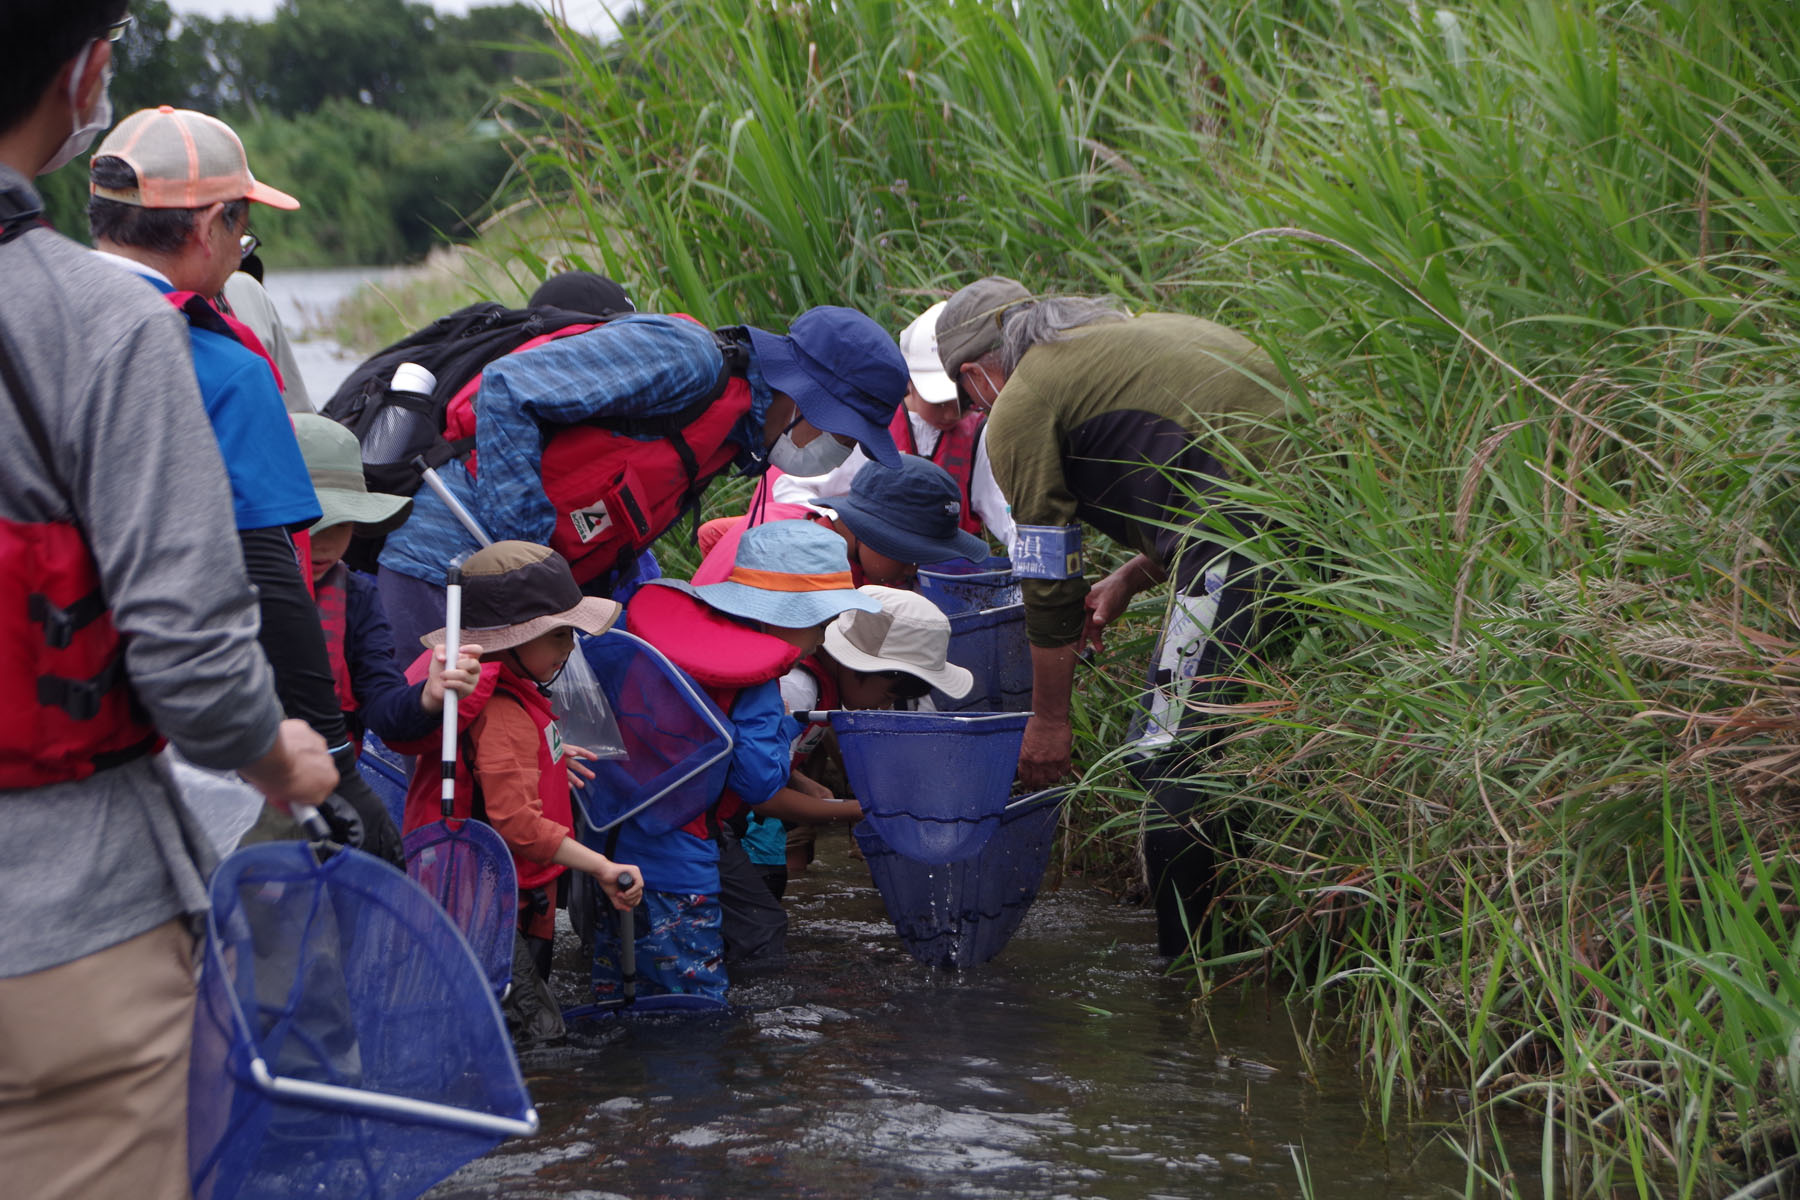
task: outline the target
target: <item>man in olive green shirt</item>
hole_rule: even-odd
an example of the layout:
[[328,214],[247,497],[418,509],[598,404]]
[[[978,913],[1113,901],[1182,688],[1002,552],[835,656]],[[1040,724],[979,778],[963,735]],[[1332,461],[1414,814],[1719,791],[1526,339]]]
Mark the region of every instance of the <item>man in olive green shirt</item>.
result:
[[1268,356],[1240,335],[1209,321],[1176,314],[1127,315],[1109,302],[1070,297],[1036,300],[1014,280],[988,276],[954,294],[938,322],[938,345],[946,369],[975,403],[992,407],[986,435],[995,476],[1017,526],[1066,527],[1083,522],[1138,552],[1134,560],[1090,586],[1083,577],[1025,580],[1023,588],[1033,667],[1033,716],[1027,726],[1018,772],[1027,784],[1047,786],[1071,771],[1069,705],[1075,661],[1139,591],[1174,577],[1176,601],[1157,654],[1133,770],[1175,826],[1146,834],[1144,855],[1157,905],[1161,952],[1181,953],[1211,896],[1215,866],[1209,840],[1190,821],[1202,794],[1188,783],[1196,756],[1208,745],[1207,718],[1192,707],[1235,700],[1234,664],[1256,641],[1258,568],[1232,547],[1251,526],[1210,499],[1240,458],[1263,465],[1276,451],[1269,422],[1286,408],[1279,376]]

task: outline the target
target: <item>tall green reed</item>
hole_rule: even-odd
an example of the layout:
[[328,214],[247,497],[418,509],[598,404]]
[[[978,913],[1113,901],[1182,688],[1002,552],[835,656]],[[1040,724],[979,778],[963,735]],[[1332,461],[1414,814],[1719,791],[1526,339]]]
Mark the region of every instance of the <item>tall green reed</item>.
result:
[[[1205,781],[1218,805],[1244,814],[1235,870],[1195,966],[1210,987],[1259,971],[1289,980],[1345,1014],[1335,1038],[1356,1051],[1384,1123],[1461,1096],[1472,1193],[1717,1195],[1791,1168],[1795,1137],[1793,772],[1800,762],[1794,595],[1800,134],[1795,22],[1783,0],[1401,4],[1380,0],[1039,0],[660,3],[612,46],[564,38],[565,80],[519,94],[525,165],[547,207],[586,229],[594,260],[654,306],[777,326],[812,303],[852,303],[893,325],[978,273],[1005,272],[1042,291],[1098,292],[1233,323],[1274,354],[1292,393],[1288,457],[1277,472],[1242,471],[1227,495],[1268,518],[1265,554],[1286,567],[1294,631],[1282,654],[1252,665],[1250,693]],[[1077,701],[1088,783],[1076,801],[1078,827],[1102,845],[1125,847],[1143,820],[1142,797],[1116,767],[1134,683],[1162,599],[1146,595]],[[1522,1158],[1507,1115],[1523,1107],[1546,1117],[1534,1162]]]

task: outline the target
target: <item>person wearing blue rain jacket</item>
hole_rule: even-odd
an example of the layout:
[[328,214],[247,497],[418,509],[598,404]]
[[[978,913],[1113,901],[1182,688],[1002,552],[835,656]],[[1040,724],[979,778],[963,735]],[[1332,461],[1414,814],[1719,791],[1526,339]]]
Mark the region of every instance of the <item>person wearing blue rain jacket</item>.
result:
[[[743,326],[714,331],[680,317],[641,313],[498,360],[483,371],[476,406],[474,460],[447,464],[440,480],[490,536],[547,543],[565,552],[586,592],[610,596],[642,548],[674,524],[712,479],[731,469],[756,476],[771,466],[808,475],[834,468],[859,444],[879,463],[894,467],[900,460],[886,427],[906,393],[907,367],[891,337],[863,313],[823,305],[798,316],[786,336]],[[381,555],[379,579],[389,615],[404,641],[415,618],[410,609],[433,610],[446,563],[474,548],[474,539],[438,495],[421,492],[411,519],[389,538]]]

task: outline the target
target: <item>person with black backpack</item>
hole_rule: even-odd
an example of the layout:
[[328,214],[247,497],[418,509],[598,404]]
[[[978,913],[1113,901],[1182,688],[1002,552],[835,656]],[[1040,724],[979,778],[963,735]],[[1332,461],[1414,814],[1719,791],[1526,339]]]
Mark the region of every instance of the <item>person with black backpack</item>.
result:
[[[491,538],[527,540],[550,545],[569,560],[577,579],[590,594],[612,595],[637,557],[694,505],[710,481],[731,468],[756,476],[772,464],[794,474],[821,474],[837,466],[859,443],[874,460],[892,468],[900,461],[887,427],[905,395],[908,371],[894,339],[863,313],[826,305],[800,315],[785,336],[743,326],[713,332],[687,318],[633,313],[493,362],[480,375],[479,423],[453,403],[446,417],[446,434],[455,438],[472,425],[472,453],[441,471],[442,483]],[[411,520],[390,536],[379,560],[382,596],[399,645],[434,627],[445,565],[480,544],[443,499],[421,491]]]

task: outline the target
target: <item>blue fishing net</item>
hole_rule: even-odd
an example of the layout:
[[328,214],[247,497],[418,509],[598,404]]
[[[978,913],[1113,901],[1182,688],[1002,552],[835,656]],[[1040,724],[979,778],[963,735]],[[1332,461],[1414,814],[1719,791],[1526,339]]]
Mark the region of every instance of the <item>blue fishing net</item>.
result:
[[865,821],[853,830],[895,930],[913,956],[927,965],[963,970],[988,961],[1005,947],[1034,901],[1050,855],[1067,789],[1058,788],[1023,798],[1006,809],[993,833],[975,856],[949,863],[925,864],[900,855]]
[[1012,575],[1010,559],[1000,556],[992,556],[982,561],[959,559],[920,567],[917,577],[917,591],[929,599],[948,615],[1012,605],[1022,601],[1021,588]]
[[513,944],[517,915],[518,892],[515,864],[501,836],[488,825],[474,820],[432,822],[407,834],[403,843],[407,874],[437,901],[466,939],[497,997],[503,995],[512,978]]
[[536,1119],[489,983],[460,935],[434,900],[402,874],[358,851],[340,851],[322,865],[303,843],[268,843],[241,849],[222,862],[210,884],[212,908],[196,1015],[190,1077],[190,1171],[197,1200],[285,1200],[300,1196],[385,1200],[412,1198],[510,1136],[535,1131]]
[[899,854],[926,863],[950,862],[976,853],[998,824],[1015,774],[1027,714],[942,714],[909,712],[837,710],[830,715],[850,785],[874,831]]
[[574,791],[574,799],[590,829],[601,832],[630,817],[653,835],[676,830],[704,811],[720,795],[732,750],[730,728],[717,708],[682,671],[642,639],[617,628],[596,637],[581,639],[580,649],[612,707],[626,756],[588,763],[596,779]]
[[398,754],[372,732],[364,737],[362,752],[358,760],[358,769],[364,780],[381,800],[393,819],[396,828],[402,828],[405,801],[415,761],[415,756]]

